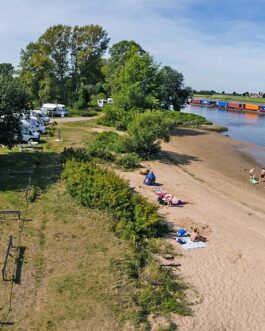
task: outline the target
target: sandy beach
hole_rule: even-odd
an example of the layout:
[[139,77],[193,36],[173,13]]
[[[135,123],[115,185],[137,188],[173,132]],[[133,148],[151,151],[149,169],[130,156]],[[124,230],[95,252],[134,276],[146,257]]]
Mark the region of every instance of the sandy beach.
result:
[[[252,330],[260,331],[265,330],[265,190],[265,183],[254,185],[249,184],[248,170],[254,166],[258,176],[261,168],[249,157],[238,150],[239,142],[233,140],[220,134],[188,129],[179,129],[174,132],[170,143],[162,145],[161,160],[146,162],[145,166],[151,168],[157,176],[157,181],[167,191],[174,194],[178,198],[192,203],[182,207],[160,207],[161,213],[165,215],[172,228],[184,227],[189,230],[195,226],[199,227],[201,233],[208,237],[207,248],[184,251],[172,238],[168,240],[184,255],[177,260],[182,264],[179,273],[190,286],[189,295],[191,300],[194,304],[192,308],[194,313],[192,317],[179,317],[175,320],[180,330],[230,330],[237,331]],[[123,173],[124,177],[130,180],[131,184],[152,202],[156,203],[156,197],[151,187],[143,186],[143,176],[139,175],[139,170],[132,173]]]

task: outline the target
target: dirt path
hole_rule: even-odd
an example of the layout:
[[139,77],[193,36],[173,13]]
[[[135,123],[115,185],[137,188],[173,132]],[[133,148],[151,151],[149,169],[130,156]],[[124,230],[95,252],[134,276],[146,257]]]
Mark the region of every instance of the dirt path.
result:
[[[173,193],[179,198],[194,203],[181,208],[174,208],[162,207],[160,211],[166,215],[168,220],[174,228],[182,226],[190,230],[190,226],[198,226],[209,239],[207,248],[187,251],[183,251],[184,257],[181,261],[181,274],[195,289],[199,294],[197,301],[202,303],[193,306],[194,317],[179,317],[176,321],[181,330],[231,330],[236,331],[253,330],[260,331],[264,329],[265,321],[265,255],[264,251],[265,243],[265,183],[255,188],[248,183],[246,170],[253,164],[251,160],[244,157],[235,151],[235,142],[231,140],[216,134],[193,134],[189,135],[174,136],[170,144],[164,145],[163,162],[155,161],[146,163],[156,174],[158,180],[166,191]],[[123,174],[135,187],[152,201],[157,201],[152,188],[142,186],[143,177],[136,172]],[[176,243],[172,240],[173,244],[179,249]]]

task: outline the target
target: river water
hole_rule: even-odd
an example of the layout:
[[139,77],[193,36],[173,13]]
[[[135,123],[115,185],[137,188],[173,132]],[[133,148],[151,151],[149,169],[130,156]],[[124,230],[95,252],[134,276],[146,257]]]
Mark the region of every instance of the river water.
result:
[[189,105],[186,108],[182,109],[182,112],[195,114],[203,116],[208,120],[214,123],[228,128],[228,132],[223,133],[231,138],[250,144],[246,145],[238,146],[238,149],[248,154],[252,157],[259,163],[262,165],[265,165],[265,115],[261,115],[253,113],[242,113],[230,111],[224,109],[216,108],[201,107]]

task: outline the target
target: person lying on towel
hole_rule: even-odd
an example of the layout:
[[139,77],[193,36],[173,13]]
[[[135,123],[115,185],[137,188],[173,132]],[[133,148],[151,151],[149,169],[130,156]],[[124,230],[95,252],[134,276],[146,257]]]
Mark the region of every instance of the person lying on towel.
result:
[[172,207],[173,206],[180,206],[185,204],[188,203],[183,201],[179,199],[178,199],[173,195],[169,194],[165,194],[164,198],[168,206]]
[[190,237],[191,241],[195,242],[198,241],[202,241],[204,242],[208,240],[205,237],[201,236],[197,228],[194,228],[191,234],[190,233]]

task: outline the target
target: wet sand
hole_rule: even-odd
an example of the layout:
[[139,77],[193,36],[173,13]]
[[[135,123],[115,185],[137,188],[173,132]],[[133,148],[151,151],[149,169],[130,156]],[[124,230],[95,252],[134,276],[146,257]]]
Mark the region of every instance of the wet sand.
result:
[[[178,198],[192,203],[181,208],[177,207],[160,207],[161,213],[165,215],[172,228],[184,227],[189,230],[196,225],[208,239],[207,248],[184,251],[173,239],[169,239],[176,249],[182,252],[180,274],[190,286],[189,297],[194,304],[192,308],[194,313],[192,317],[175,317],[180,330],[225,330],[242,331],[253,330],[260,331],[264,329],[265,321],[265,189],[265,183],[254,185],[249,183],[248,170],[254,166],[258,175],[261,168],[253,159],[238,150],[239,142],[233,140],[220,134],[188,129],[179,129],[174,132],[170,144],[163,144],[160,160],[146,162],[145,165],[153,170],[157,176],[157,180],[166,191],[174,194]],[[142,184],[143,176],[139,175],[139,171],[121,174],[127,179],[152,202],[157,203],[152,187],[147,187]]]

